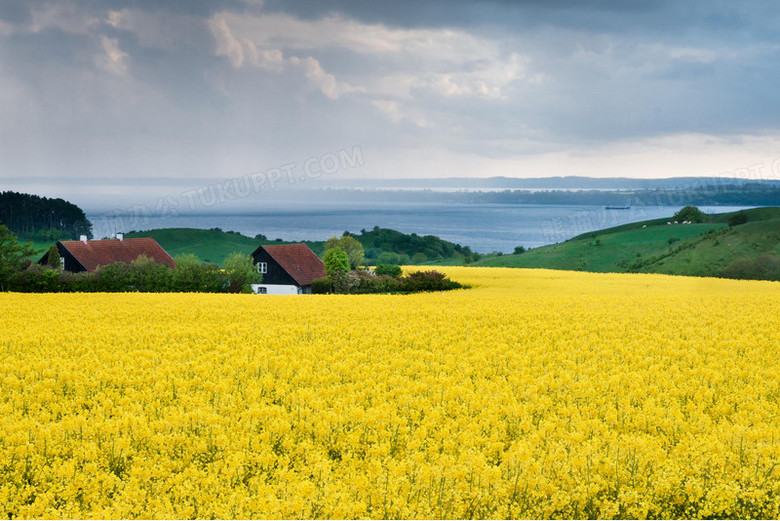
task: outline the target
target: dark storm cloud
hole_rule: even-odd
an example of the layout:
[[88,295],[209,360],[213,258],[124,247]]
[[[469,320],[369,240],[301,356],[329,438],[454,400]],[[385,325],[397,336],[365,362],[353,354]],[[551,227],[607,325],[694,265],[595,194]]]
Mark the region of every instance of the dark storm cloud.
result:
[[363,145],[367,157],[377,157],[376,175],[458,166],[467,155],[484,175],[497,173],[480,160],[514,160],[545,153],[561,153],[662,139],[684,134],[702,134],[702,140],[777,133],[780,99],[774,87],[780,82],[780,6],[777,2],[566,0],[487,1],[441,0],[370,2],[359,0],[178,0],[0,1],[0,175],[150,175],[210,177],[244,173],[344,146]]

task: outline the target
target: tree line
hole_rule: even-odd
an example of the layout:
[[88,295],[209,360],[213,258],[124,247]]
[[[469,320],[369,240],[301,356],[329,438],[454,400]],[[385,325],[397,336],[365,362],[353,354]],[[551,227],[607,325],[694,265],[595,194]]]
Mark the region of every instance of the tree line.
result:
[[0,221],[15,234],[26,239],[43,241],[54,240],[78,239],[80,235],[86,235],[92,239],[92,225],[81,208],[74,204],[59,198],[51,198],[10,191],[2,191],[0,195]]

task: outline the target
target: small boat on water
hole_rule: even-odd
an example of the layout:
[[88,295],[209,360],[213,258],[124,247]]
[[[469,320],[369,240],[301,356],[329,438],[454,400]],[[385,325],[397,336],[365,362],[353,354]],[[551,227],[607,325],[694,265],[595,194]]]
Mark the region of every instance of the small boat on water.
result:
[[627,210],[631,208],[630,206],[606,206],[605,209],[608,210]]

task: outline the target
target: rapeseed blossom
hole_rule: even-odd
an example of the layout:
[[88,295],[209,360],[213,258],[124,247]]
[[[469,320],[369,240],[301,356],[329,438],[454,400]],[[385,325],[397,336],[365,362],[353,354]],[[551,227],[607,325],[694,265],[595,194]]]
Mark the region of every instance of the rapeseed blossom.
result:
[[490,268],[445,268],[450,277],[473,287],[443,294],[270,296],[187,294],[0,294],[0,515],[17,518],[340,518],[709,517],[780,518],[780,283],[644,275],[600,274]]

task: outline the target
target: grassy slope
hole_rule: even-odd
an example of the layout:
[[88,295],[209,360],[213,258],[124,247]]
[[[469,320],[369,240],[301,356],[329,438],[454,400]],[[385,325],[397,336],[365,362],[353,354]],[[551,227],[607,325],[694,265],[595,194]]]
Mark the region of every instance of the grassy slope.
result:
[[[664,219],[629,224],[582,235],[561,243],[533,249],[523,254],[492,257],[479,261],[476,265],[580,270],[596,272],[619,272],[632,271],[695,275],[719,275],[728,264],[739,258],[746,257],[754,258],[763,253],[780,254],[780,208],[762,208],[748,211],[749,223],[729,229],[726,224],[730,214],[715,214],[712,224],[668,225]],[[670,245],[669,238],[680,239]],[[711,230],[710,234],[702,235]]]
[[[189,253],[194,254],[203,261],[220,264],[232,252],[240,252],[250,254],[261,244],[284,244],[284,242],[274,241],[262,241],[237,234],[217,231],[188,228],[168,228],[124,234],[126,238],[141,237],[152,237],[172,256]],[[306,242],[316,253],[321,254],[324,246],[323,242]]]
[[56,241],[38,242],[40,241],[30,241],[21,237],[18,241],[24,244],[31,244],[36,253],[28,257],[31,261],[36,262],[43,256]]
[[668,257],[651,261],[636,271],[683,275],[690,274],[706,276],[719,276],[725,267],[739,258],[754,258],[766,253],[780,256],[780,219],[748,223],[734,228],[723,228],[721,233],[703,237],[681,248]]

